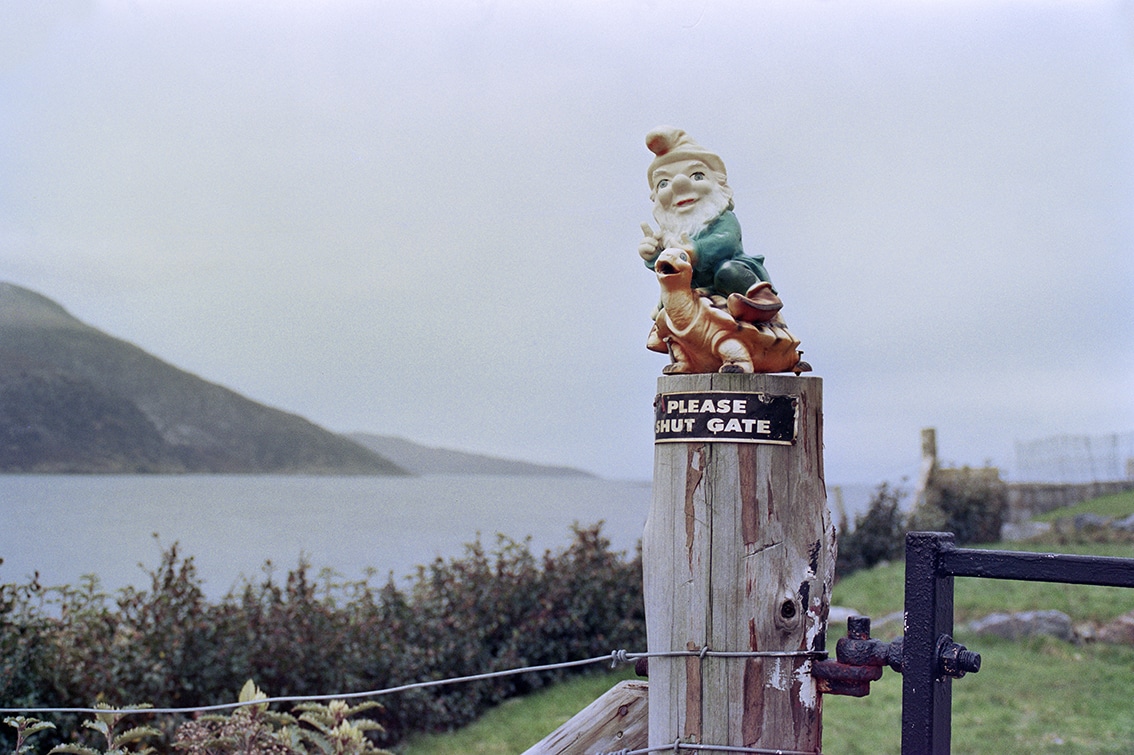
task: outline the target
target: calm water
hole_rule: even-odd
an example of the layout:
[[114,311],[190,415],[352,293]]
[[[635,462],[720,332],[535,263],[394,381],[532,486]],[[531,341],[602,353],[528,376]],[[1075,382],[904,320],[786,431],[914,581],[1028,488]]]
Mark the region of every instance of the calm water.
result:
[[642,534],[651,496],[650,483],[550,477],[435,476],[411,478],[355,477],[201,476],[42,476],[0,475],[0,558],[0,582],[21,582],[38,569],[44,585],[75,584],[81,574],[96,573],[106,588],[148,584],[144,569],[157,566],[162,545],[180,542],[184,554],[193,556],[209,597],[220,597],[242,577],[259,577],[269,558],[281,573],[295,566],[303,554],[315,568],[329,567],[349,578],[362,577],[369,566],[400,579],[438,556],[459,556],[479,534],[486,547],[494,544],[496,532],[521,540],[529,536],[534,554],[569,545],[571,523],[591,524],[604,519],[604,531],[616,550],[632,551]]
[[[157,566],[162,547],[179,541],[183,554],[193,556],[209,597],[219,598],[243,576],[258,578],[269,559],[281,574],[306,557],[316,570],[328,567],[349,578],[361,578],[369,567],[401,579],[435,558],[460,556],[479,533],[485,546],[494,546],[496,532],[520,540],[530,536],[534,554],[568,546],[572,522],[588,525],[604,520],[604,532],[616,550],[633,551],[643,531],[651,497],[651,483],[556,477],[430,476],[412,478],[245,476],[134,476],[0,475],[0,558],[0,582],[22,582],[37,570],[44,585],[75,584],[82,574],[97,574],[106,588],[149,585],[145,570]],[[844,486],[843,500],[851,516],[867,507],[869,486]]]

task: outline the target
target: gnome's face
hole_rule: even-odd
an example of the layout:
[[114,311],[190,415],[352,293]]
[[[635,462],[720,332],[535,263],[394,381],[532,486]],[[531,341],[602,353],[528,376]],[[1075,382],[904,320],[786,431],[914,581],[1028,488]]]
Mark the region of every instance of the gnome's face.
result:
[[693,237],[710,222],[731,206],[731,192],[723,175],[695,157],[672,161],[657,167],[651,176],[653,186],[654,216],[662,232],[662,245],[668,247],[680,246],[683,235]]
[[677,160],[659,167],[653,173],[654,191],[654,201],[663,211],[681,216],[693,214],[697,209],[697,204],[713,193],[715,186],[718,182],[716,173],[703,162],[696,159]]

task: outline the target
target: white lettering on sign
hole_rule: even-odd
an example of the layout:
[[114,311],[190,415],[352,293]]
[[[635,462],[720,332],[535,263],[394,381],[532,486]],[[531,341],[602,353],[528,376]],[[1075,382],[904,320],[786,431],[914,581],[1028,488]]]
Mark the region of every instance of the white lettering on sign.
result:
[[675,400],[671,399],[666,402],[666,413],[672,413],[689,414],[693,413],[734,414],[743,414],[747,412],[747,399],[721,399],[714,402],[712,398],[703,401],[696,399],[685,399]]
[[692,418],[673,418],[669,419],[658,420],[655,424],[655,433],[683,432],[689,432],[693,429],[695,420]]
[[794,443],[797,399],[792,396],[771,396],[761,393],[734,393],[719,391],[705,391],[668,394],[659,395],[655,402],[655,442],[685,442],[692,439],[731,443],[738,442],[789,444]]
[[755,433],[766,435],[771,434],[770,420],[747,418],[743,419],[731,418],[726,421],[719,417],[712,417],[706,424],[707,429],[712,433],[727,432],[743,432],[751,434],[755,427]]

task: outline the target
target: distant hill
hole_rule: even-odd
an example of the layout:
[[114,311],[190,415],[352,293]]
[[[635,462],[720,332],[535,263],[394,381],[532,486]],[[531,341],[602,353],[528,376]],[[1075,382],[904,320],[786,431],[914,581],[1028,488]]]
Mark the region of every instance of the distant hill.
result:
[[0,281],[0,472],[79,473],[180,473],[407,474],[401,467],[343,436],[326,430],[300,417],[261,404],[167,364],[137,347],[80,322],[52,300],[22,287]]
[[577,476],[594,477],[590,473],[569,467],[543,465],[421,445],[402,438],[365,433],[350,433],[347,437],[372,450],[413,474],[475,474],[549,476]]

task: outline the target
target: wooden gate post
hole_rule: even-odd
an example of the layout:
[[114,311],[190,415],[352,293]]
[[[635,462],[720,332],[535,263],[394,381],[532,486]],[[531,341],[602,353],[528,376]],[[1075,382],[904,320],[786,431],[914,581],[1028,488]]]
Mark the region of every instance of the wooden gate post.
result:
[[814,651],[823,650],[835,558],[835,540],[826,503],[822,458],[821,378],[776,374],[730,374],[710,373],[659,377],[653,500],[643,539],[644,581],[649,654],[688,651],[684,657],[649,657],[649,745],[653,747],[681,742],[813,753],[821,748],[821,700],[810,672]]

